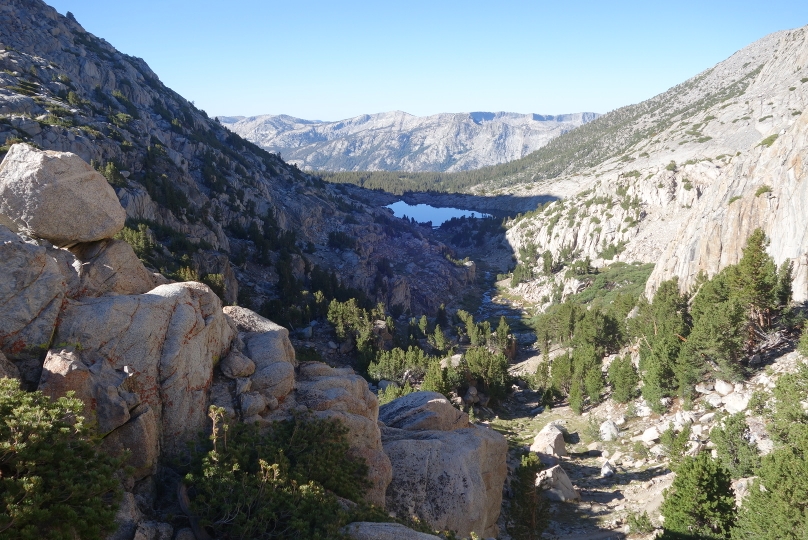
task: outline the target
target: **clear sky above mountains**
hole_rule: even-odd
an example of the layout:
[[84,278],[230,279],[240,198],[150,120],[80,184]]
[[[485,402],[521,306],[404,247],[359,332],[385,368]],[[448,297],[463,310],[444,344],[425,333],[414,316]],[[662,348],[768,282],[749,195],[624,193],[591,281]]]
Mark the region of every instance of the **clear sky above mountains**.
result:
[[62,14],[70,10],[85,29],[105,39],[122,52],[144,58],[165,83],[211,115],[287,114],[308,119],[336,120],[363,114],[399,109],[417,115],[465,111],[506,111],[551,114],[586,111],[602,112],[647,99],[715,64],[770,32],[808,25],[808,3],[804,0],[734,1],[714,0],[663,2],[617,1],[412,1],[404,2],[303,0],[279,2],[268,0],[140,0],[133,2],[86,0],[46,0]]

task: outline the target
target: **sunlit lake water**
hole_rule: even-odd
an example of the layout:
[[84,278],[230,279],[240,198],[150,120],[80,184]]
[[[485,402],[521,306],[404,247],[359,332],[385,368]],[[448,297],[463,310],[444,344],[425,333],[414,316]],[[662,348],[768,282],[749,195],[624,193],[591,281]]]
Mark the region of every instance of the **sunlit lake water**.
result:
[[432,222],[433,227],[438,227],[444,222],[456,217],[472,217],[485,218],[491,215],[473,211],[444,207],[435,207],[425,204],[409,205],[403,201],[399,201],[386,207],[392,209],[395,216],[400,218],[405,216],[409,218],[413,218],[418,222]]

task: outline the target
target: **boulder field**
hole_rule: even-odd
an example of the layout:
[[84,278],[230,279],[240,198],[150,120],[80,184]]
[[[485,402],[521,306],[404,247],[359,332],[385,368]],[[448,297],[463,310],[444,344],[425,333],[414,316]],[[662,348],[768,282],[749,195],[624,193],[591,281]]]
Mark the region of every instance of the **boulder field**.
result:
[[[507,443],[501,434],[473,424],[438,393],[416,392],[381,407],[366,381],[349,368],[335,368],[319,362],[298,362],[286,329],[245,308],[225,305],[207,285],[195,282],[175,283],[145,268],[128,244],[112,237],[123,228],[125,214],[107,180],[73,153],[37,150],[23,143],[12,146],[0,167],[0,272],[4,277],[0,282],[0,376],[19,378],[23,386],[57,398],[72,390],[95,421],[106,451],[117,455],[127,451],[131,474],[123,480],[125,492],[114,539],[131,540],[150,531],[170,539],[175,532],[168,523],[159,523],[153,485],[167,481],[160,467],[186,454],[187,444],[209,429],[208,406],[221,406],[232,421],[256,422],[267,430],[275,422],[306,410],[321,418],[339,418],[349,430],[350,452],[368,462],[371,485],[365,499],[403,518],[416,516],[437,529],[451,529],[462,535],[496,536],[506,469]],[[397,525],[356,523],[345,530],[356,538],[430,538]],[[190,530],[176,531],[176,537],[192,537]]]

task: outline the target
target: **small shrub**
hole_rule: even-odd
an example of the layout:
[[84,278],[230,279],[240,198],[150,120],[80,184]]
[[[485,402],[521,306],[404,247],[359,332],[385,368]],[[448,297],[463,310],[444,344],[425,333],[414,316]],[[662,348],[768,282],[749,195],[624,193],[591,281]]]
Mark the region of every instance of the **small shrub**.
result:
[[730,205],[736,201],[741,199],[741,196],[734,196],[730,198],[728,202],[728,205]]
[[689,423],[678,433],[676,433],[671,423],[668,428],[660,436],[660,442],[663,447],[670,462],[670,469],[677,470],[679,465],[685,457],[685,453],[687,450],[687,444],[689,440],[691,432]]
[[100,452],[92,432],[81,415],[84,404],[71,396],[52,400],[40,392],[24,392],[15,379],[0,379],[0,536],[9,540],[31,540],[41,538],[80,539],[102,539],[115,529],[114,519],[120,495],[119,482],[114,476],[122,461],[111,457],[105,452]]
[[353,237],[341,231],[331,231],[328,236],[328,246],[334,249],[354,249],[356,241]]
[[761,141],[757,146],[761,146],[770,147],[778,137],[778,134],[774,134],[767,137]]
[[642,514],[630,512],[627,517],[627,523],[631,534],[648,534],[654,531],[654,527],[648,514],[644,511]]
[[224,293],[225,287],[224,278],[223,274],[206,274],[201,277],[201,282],[209,286],[213,291],[220,299],[224,300]]
[[393,384],[388,385],[384,390],[380,389],[377,396],[379,405],[383,405],[413,392],[414,390],[408,381],[402,386],[400,386]]
[[721,423],[711,431],[710,438],[715,444],[718,459],[734,479],[751,476],[760,462],[756,447],[750,441],[750,430],[745,420],[745,416],[742,412],[723,418],[723,424]]
[[676,162],[672,160],[666,167],[666,170],[671,171],[676,171],[677,167]]
[[507,359],[503,354],[490,352],[487,348],[481,347],[472,347],[466,351],[464,358],[469,371],[472,376],[482,383],[484,391],[494,400],[499,400],[505,397],[508,383],[510,379],[508,372],[508,363]]
[[208,452],[197,455],[190,472],[185,479],[192,497],[191,506],[203,526],[211,530],[215,538],[287,539],[334,538],[349,519],[348,513],[340,504],[336,496],[359,501],[369,485],[366,463],[348,453],[347,428],[339,421],[300,416],[288,421],[276,422],[263,435],[257,426],[245,424],[223,425],[223,410],[211,407],[211,417],[214,422],[213,434],[205,444]]
[[758,197],[763,194],[767,193],[772,192],[772,188],[768,185],[762,185],[757,189],[755,193],[755,197]]

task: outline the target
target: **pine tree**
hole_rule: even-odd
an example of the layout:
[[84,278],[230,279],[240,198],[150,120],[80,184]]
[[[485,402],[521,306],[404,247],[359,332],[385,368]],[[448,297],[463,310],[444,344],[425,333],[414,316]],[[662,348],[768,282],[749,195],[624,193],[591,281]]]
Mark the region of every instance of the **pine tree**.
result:
[[609,382],[612,387],[612,399],[620,403],[627,403],[635,397],[639,378],[630,356],[616,358],[609,366],[608,375]]
[[418,326],[419,329],[421,333],[422,337],[427,337],[428,333],[428,323],[426,315],[422,315],[419,321]]
[[756,446],[750,442],[750,430],[743,411],[725,418],[711,431],[710,438],[714,443],[718,459],[729,472],[732,478],[751,476],[760,461]]
[[779,266],[777,274],[777,287],[775,295],[776,295],[778,307],[787,307],[790,303],[792,299],[793,291],[792,283],[793,279],[793,270],[794,264],[792,260],[786,260]]
[[770,312],[776,306],[777,270],[773,260],[766,252],[769,242],[763,230],[759,228],[752,233],[743,249],[743,254],[738,266],[735,285],[739,299],[748,311],[751,319],[761,328],[766,328],[769,323]]
[[501,316],[499,323],[495,332],[496,336],[497,346],[500,350],[500,351],[504,351],[508,349],[510,338],[510,328],[504,316]]
[[537,454],[530,453],[521,457],[521,466],[516,469],[511,483],[512,497],[506,526],[509,535],[516,540],[539,540],[549,523],[549,503],[540,493],[535,484],[537,474],[541,471],[542,467]]
[[729,472],[707,453],[702,453],[695,457],[685,457],[676,470],[676,476],[671,487],[664,492],[665,498],[660,510],[664,520],[664,532],[662,538],[691,538],[723,540],[729,538],[730,530],[735,518],[736,510]]
[[806,458],[806,448],[787,447],[779,448],[763,458],[761,465],[757,471],[758,478],[750,487],[739,512],[737,522],[732,531],[732,540],[802,540],[808,537],[808,458]]
[[676,364],[680,349],[689,332],[687,321],[687,297],[679,293],[678,280],[674,279],[661,283],[652,301],[640,300],[638,316],[631,320],[630,332],[637,337],[640,350],[640,369],[643,382],[642,395],[653,409],[658,412],[662,410],[660,399],[673,393],[677,388],[674,368]]

